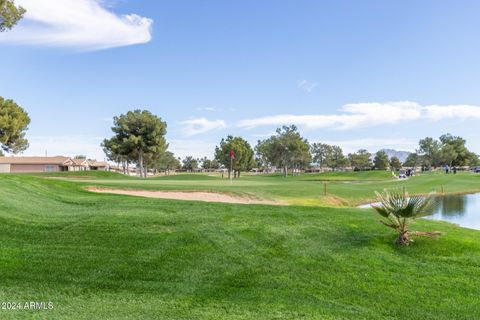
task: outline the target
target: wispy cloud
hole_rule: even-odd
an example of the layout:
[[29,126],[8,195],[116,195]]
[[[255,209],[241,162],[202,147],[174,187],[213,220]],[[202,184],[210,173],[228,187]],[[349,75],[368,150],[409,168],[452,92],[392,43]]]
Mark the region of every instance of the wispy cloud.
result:
[[293,124],[304,127],[308,129],[325,129],[330,128],[343,130],[372,127],[376,126],[401,123],[406,121],[423,120],[431,120],[436,121],[449,118],[468,119],[480,119],[480,107],[467,105],[452,105],[442,106],[436,105],[422,106],[416,102],[404,101],[399,102],[379,103],[357,103],[344,105],[337,114],[297,115],[285,114],[242,120],[237,123],[237,126],[243,128],[253,128],[261,126],[273,126]]
[[182,133],[187,136],[191,136],[199,134],[208,132],[213,130],[217,130],[222,129],[227,127],[225,120],[209,120],[205,118],[196,118],[198,119],[193,119],[180,122],[183,126]]
[[308,93],[311,93],[318,85],[318,83],[316,82],[310,82],[306,80],[298,80],[297,83],[297,87],[302,90]]
[[466,105],[448,105],[444,106],[434,105],[424,107],[424,110],[427,118],[431,120],[454,119],[480,119],[480,107],[476,106]]
[[17,0],[16,3],[27,9],[26,17],[14,30],[0,34],[0,42],[60,47],[68,47],[83,50],[96,50],[145,43],[151,41],[151,32],[152,20],[135,14],[118,15],[106,9],[106,4],[101,0]]

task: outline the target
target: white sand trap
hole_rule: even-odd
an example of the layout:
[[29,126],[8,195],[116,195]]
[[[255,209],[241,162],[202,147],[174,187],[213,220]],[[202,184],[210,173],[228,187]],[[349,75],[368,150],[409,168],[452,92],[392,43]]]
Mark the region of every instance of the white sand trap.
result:
[[219,193],[199,191],[151,191],[147,190],[119,189],[95,187],[87,187],[86,190],[98,193],[104,193],[126,195],[153,198],[193,201],[216,202],[238,204],[256,204],[279,205],[287,205],[286,203],[282,202],[273,201],[240,197]]

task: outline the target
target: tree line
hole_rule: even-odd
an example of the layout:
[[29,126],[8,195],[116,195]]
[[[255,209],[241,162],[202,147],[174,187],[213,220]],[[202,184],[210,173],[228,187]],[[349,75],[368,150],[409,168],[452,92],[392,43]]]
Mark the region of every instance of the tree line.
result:
[[[210,170],[225,168],[233,178],[239,178],[242,172],[249,171],[254,168],[267,172],[280,168],[285,176],[289,174],[295,175],[312,166],[322,169],[341,170],[348,168],[355,170],[398,170],[403,167],[421,167],[426,170],[447,165],[456,167],[480,165],[478,155],[466,148],[466,140],[461,137],[449,134],[445,134],[436,139],[429,137],[420,140],[416,152],[409,154],[404,164],[396,157],[389,158],[383,149],[373,155],[365,149],[361,149],[356,152],[345,154],[340,146],[317,142],[311,144],[300,133],[295,125],[280,127],[270,138],[259,140],[254,148],[243,137],[228,136],[222,139],[215,149],[213,159],[188,156],[183,159],[178,158],[169,150],[165,136],[167,132],[167,124],[159,117],[146,110],[134,110],[113,118],[112,137],[104,140],[101,144],[108,160],[118,163],[125,173],[129,172],[130,166],[134,166],[142,177],[146,177],[149,170],[155,172],[162,171],[168,173],[176,170],[195,171],[199,169]],[[21,152],[28,147],[28,142],[25,138],[25,133],[31,120],[24,109],[11,100],[0,98],[0,155],[3,151],[14,154]],[[235,154],[234,160],[229,157],[232,150]]]
[[462,137],[445,134],[436,139],[429,137],[420,140],[418,149],[414,153],[410,154],[406,160],[404,165],[410,167],[416,167],[420,166],[427,169],[436,168],[446,165],[455,167],[470,166],[475,166],[479,165],[479,156],[475,153],[469,150],[466,146],[466,140]]
[[177,168],[188,172],[196,171],[200,169],[207,170],[216,170],[220,168],[221,168],[221,164],[216,160],[215,159],[211,160],[206,157],[200,158],[196,158],[192,156],[187,156],[182,160],[179,159],[177,166]]
[[276,130],[276,134],[264,140],[259,140],[256,146],[252,149],[246,140],[239,137],[230,136],[222,140],[220,144],[215,150],[215,159],[227,169],[229,164],[228,151],[233,149],[240,157],[234,160],[234,177],[238,178],[241,171],[248,171],[254,168],[261,170],[268,171],[274,168],[281,168],[285,176],[289,174],[294,175],[310,167],[315,166],[321,169],[342,170],[349,168],[357,171],[370,170],[399,170],[403,167],[422,167],[425,171],[447,165],[452,167],[473,166],[480,165],[479,156],[466,148],[466,140],[460,137],[449,134],[442,135],[438,140],[428,137],[420,140],[418,149],[409,155],[403,164],[397,156],[389,157],[383,149],[373,155],[365,149],[361,149],[356,152],[345,154],[340,146],[317,142],[312,144],[300,135],[296,126],[284,126]]
[[251,148],[247,141],[239,137],[230,136],[222,140],[220,144],[215,150],[215,159],[227,169],[229,165],[228,151],[233,150],[241,156],[234,160],[234,177],[239,177],[241,171],[248,171],[254,168],[261,170],[268,171],[274,168],[281,168],[284,175],[290,174],[294,175],[310,167],[315,166],[321,169],[342,170],[349,168],[359,171],[366,170],[398,170],[404,167],[421,167],[426,170],[446,165],[459,167],[464,166],[475,166],[480,165],[479,156],[466,148],[466,139],[448,134],[443,135],[437,140],[428,137],[420,140],[417,151],[410,154],[403,164],[397,156],[389,157],[383,149],[373,155],[365,149],[361,149],[356,152],[345,154],[340,146],[317,142],[310,144],[307,139],[302,137],[295,125],[278,128],[275,134],[266,139],[258,141],[255,147]]
[[[404,164],[396,156],[389,158],[386,152],[381,150],[373,155],[365,149],[361,149],[356,152],[345,154],[340,146],[317,142],[311,144],[300,133],[295,125],[279,127],[273,136],[257,142],[254,148],[243,138],[230,135],[222,139],[215,149],[213,159],[188,156],[181,160],[168,151],[168,144],[165,139],[167,124],[160,118],[145,110],[134,110],[114,118],[113,137],[104,140],[102,146],[109,160],[122,164],[127,173],[129,164],[134,164],[139,170],[141,176],[146,177],[147,170],[166,171],[182,169],[186,171],[195,171],[201,168],[206,170],[224,168],[235,178],[239,178],[242,172],[249,171],[255,168],[266,172],[280,168],[285,176],[289,174],[295,175],[308,168],[314,166],[321,169],[340,170],[351,168],[358,171],[367,170],[398,170],[403,167],[422,167],[429,169],[445,165],[454,166],[469,166],[478,165],[479,161],[478,155],[467,149],[465,139],[449,134],[442,135],[438,140],[428,137],[420,140],[417,151],[410,154]],[[234,158],[229,157],[233,150]]]

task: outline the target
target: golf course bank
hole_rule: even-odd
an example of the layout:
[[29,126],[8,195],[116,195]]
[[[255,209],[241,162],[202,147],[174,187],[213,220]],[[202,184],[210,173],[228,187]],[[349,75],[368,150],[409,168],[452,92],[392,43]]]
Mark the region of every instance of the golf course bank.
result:
[[[480,317],[478,305],[480,256],[480,235],[478,231],[466,229],[448,223],[420,219],[411,227],[415,229],[442,232],[439,238],[417,238],[407,249],[394,245],[395,234],[378,222],[380,217],[370,210],[341,207],[331,208],[313,205],[309,198],[322,189],[324,179],[335,179],[331,174],[288,178],[292,186],[283,184],[285,179],[274,177],[244,177],[230,188],[219,177],[182,175],[174,177],[142,180],[103,172],[53,178],[48,175],[0,175],[0,269],[0,301],[51,301],[55,308],[47,310],[1,310],[0,319],[81,319],[108,318],[115,313],[115,319],[299,319],[474,319]],[[234,204],[158,199],[88,192],[85,185],[156,190],[215,190],[239,195],[252,192],[266,199],[293,197],[300,187],[310,192],[298,201],[309,204],[283,206]],[[389,178],[350,173],[348,177],[335,176],[337,180],[359,181],[360,183],[331,183],[329,191],[350,195],[341,201],[357,203],[369,197],[366,188],[381,189],[393,185]],[[474,190],[479,183],[475,175],[459,175],[449,183],[440,176],[425,176],[409,180],[409,189],[427,192],[440,182],[451,192],[464,191],[467,185]]]

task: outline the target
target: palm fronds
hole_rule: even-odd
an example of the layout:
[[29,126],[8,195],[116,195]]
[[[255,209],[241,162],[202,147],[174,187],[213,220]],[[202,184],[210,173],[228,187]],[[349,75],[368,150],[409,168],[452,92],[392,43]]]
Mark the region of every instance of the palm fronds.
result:
[[[389,221],[381,221],[381,223],[395,230],[399,233],[399,236],[396,242],[407,246],[410,241],[408,226],[415,219],[423,216],[430,215],[437,202],[433,194],[429,194],[428,196],[409,196],[407,192],[403,192],[399,190],[384,190],[383,193],[376,192],[379,203],[379,205],[374,205],[372,206],[380,215]],[[426,233],[411,233],[415,235],[426,235],[432,233]]]
[[381,215],[386,218],[392,214],[398,217],[407,218],[417,218],[431,214],[436,202],[433,192],[426,196],[409,196],[407,192],[401,192],[398,190],[389,191],[385,189],[383,193],[375,192],[380,205],[374,205],[373,208]]

